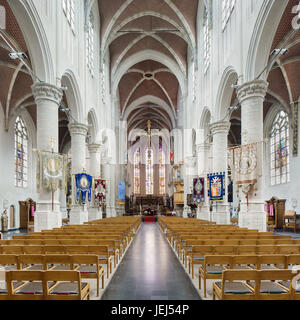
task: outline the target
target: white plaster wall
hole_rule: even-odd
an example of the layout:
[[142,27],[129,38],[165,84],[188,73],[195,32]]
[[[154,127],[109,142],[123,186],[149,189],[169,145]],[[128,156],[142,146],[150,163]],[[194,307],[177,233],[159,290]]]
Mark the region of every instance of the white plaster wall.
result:
[[[14,131],[14,126],[16,117],[15,116],[10,123],[8,132],[4,130],[3,124],[4,122],[2,110],[0,112],[0,174],[1,178],[0,189],[0,212],[3,213],[3,200],[7,200],[10,207],[12,204],[15,208],[15,228],[19,227],[19,201],[26,201],[29,197],[35,200],[37,199],[36,188],[36,176],[35,155],[32,149],[36,147],[36,139],[35,128],[30,116],[25,110],[19,113],[22,117],[28,130],[28,184],[27,188],[23,188],[15,187],[14,177],[15,169]],[[8,226],[10,226],[10,221],[9,210],[7,210],[9,219]]]

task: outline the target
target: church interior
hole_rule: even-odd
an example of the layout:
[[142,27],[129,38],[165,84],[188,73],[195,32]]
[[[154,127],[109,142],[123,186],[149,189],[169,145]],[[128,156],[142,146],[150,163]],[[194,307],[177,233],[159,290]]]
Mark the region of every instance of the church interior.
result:
[[296,300],[300,299],[300,165],[299,142],[300,60],[300,0],[0,0],[0,282],[0,300]]

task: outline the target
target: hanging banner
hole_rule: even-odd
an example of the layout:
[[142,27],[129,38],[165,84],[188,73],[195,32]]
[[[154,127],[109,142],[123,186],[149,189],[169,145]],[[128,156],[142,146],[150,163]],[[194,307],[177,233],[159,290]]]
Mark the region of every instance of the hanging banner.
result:
[[95,204],[99,206],[100,208],[106,201],[106,181],[102,179],[94,179],[94,186],[95,194],[94,192],[95,198]]
[[210,201],[222,201],[224,200],[225,192],[225,172],[221,173],[215,173],[209,174],[207,175],[208,183],[208,194]]
[[205,180],[204,178],[196,178],[194,179],[193,180],[193,202],[200,203],[205,201],[205,192],[204,188]]
[[118,181],[118,200],[119,204],[125,204],[125,183],[124,181],[120,181],[119,183]]
[[91,193],[93,177],[85,173],[81,173],[79,174],[75,174],[76,188],[76,201],[79,202],[79,196],[81,193],[81,204],[86,204],[86,192],[88,195],[88,201],[91,201]]
[[260,142],[258,143],[248,144],[235,148],[229,149],[229,162],[232,172],[232,178],[237,185],[245,185],[254,184],[258,181],[258,177],[261,173],[261,169],[260,165],[262,152],[262,143]]
[[41,188],[44,190],[55,192],[59,189],[66,191],[67,181],[66,182],[67,176],[67,155],[61,155],[56,153],[41,151],[37,151],[37,174],[36,172],[37,179],[37,192],[39,193]]

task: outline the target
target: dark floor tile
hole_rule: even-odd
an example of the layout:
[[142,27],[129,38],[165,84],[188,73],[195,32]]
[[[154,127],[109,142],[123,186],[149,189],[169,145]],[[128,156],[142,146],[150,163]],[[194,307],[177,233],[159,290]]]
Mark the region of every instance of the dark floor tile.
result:
[[169,299],[174,300],[199,300],[200,298],[181,265],[164,236],[155,224],[144,224],[126,253],[121,263],[111,281],[102,298],[104,300],[123,300],[127,299],[144,300],[165,300]]

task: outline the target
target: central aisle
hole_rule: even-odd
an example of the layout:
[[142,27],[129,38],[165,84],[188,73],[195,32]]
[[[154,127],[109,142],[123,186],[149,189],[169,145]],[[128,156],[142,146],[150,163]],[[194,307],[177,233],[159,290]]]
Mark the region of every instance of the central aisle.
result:
[[168,243],[163,234],[156,223],[143,223],[134,240],[127,252],[103,295],[102,300],[200,300],[200,297]]

